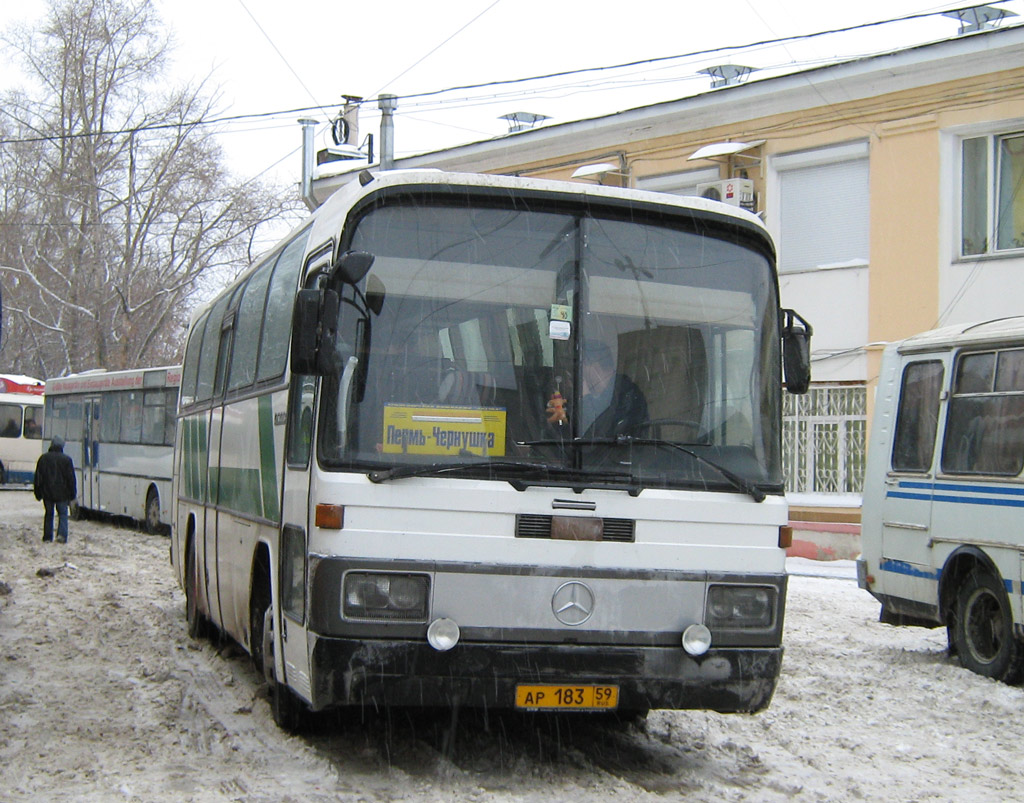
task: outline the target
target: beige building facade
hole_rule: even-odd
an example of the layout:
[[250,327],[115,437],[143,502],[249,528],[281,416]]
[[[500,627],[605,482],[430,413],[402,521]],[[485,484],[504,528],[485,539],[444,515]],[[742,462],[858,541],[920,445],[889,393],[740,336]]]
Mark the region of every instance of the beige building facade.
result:
[[[786,438],[792,501],[799,507],[837,510],[836,518],[852,518],[859,505],[868,424],[883,344],[942,325],[1024,314],[1024,30],[1021,26],[977,33],[881,55],[715,89],[691,97],[588,120],[553,125],[398,161],[395,166],[571,179],[577,171],[590,174],[580,179],[688,195],[733,189],[761,217],[777,240],[781,302],[813,323],[814,386],[807,397],[789,397]],[[315,193],[325,196],[347,178],[333,165],[324,165],[314,179]]]

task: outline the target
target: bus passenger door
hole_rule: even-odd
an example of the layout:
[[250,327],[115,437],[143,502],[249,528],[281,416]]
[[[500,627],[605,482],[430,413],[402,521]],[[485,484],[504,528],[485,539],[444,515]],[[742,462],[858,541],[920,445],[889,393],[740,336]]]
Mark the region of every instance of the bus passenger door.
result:
[[81,464],[82,486],[79,490],[79,499],[82,506],[91,510],[103,510],[100,495],[99,472],[99,448],[101,417],[101,401],[99,397],[83,398],[83,420]]
[[906,363],[900,378],[900,391],[892,408],[895,412],[893,446],[885,479],[884,496],[882,503],[882,557],[907,566],[911,576],[927,575],[935,570],[930,542],[932,523],[932,498],[937,460],[936,447],[944,369],[942,361],[935,359],[919,359]]
[[309,527],[313,526],[309,518],[311,481],[314,470],[312,452],[314,405],[316,382],[315,377],[294,375],[290,392],[283,476],[282,525],[277,565],[277,604],[275,610],[284,666],[284,676],[289,686],[306,699],[312,701],[307,632],[306,588]]

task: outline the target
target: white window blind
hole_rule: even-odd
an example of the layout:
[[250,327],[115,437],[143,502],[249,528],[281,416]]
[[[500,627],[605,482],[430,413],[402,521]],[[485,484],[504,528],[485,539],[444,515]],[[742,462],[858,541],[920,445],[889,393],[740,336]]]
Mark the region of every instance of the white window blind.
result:
[[[779,230],[780,272],[795,271],[860,261],[867,265],[869,254],[869,163],[866,157],[837,161],[799,160],[784,157],[776,162],[779,185]],[[793,167],[786,167],[789,160],[796,163]]]

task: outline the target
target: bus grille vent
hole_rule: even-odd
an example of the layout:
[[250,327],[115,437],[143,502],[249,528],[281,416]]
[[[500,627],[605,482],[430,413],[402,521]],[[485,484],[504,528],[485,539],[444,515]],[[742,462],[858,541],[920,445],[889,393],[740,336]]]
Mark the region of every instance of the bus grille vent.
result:
[[[552,517],[547,515],[527,514],[519,514],[516,518],[516,538],[530,538],[551,539]],[[630,519],[604,518],[602,536],[600,540],[627,543],[635,542],[635,521]]]

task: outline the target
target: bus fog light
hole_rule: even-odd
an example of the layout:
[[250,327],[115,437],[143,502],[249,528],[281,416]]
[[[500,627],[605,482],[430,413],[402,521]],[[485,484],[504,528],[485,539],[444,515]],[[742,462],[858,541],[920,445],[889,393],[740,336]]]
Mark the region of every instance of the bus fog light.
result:
[[433,621],[427,629],[427,640],[431,647],[440,652],[448,651],[457,645],[460,637],[460,628],[452,619],[442,618]]
[[699,656],[705,654],[711,646],[711,632],[704,624],[692,624],[685,629],[682,636],[682,646],[687,653],[692,656]]

